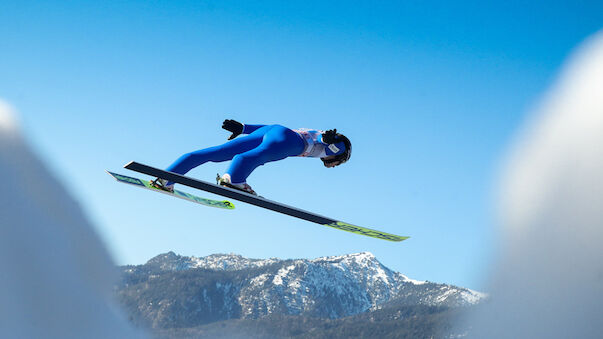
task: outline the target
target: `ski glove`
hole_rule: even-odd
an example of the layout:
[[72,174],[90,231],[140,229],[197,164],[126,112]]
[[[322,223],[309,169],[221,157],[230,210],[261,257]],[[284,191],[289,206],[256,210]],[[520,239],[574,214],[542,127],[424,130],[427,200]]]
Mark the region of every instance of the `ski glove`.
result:
[[241,123],[237,121],[230,119],[226,119],[223,123],[222,128],[231,132],[232,132],[232,135],[227,140],[231,140],[235,138],[242,133],[244,129],[244,125]]
[[334,144],[342,140],[338,134],[336,129],[331,129],[333,130],[329,130],[322,134],[322,141],[327,144]]

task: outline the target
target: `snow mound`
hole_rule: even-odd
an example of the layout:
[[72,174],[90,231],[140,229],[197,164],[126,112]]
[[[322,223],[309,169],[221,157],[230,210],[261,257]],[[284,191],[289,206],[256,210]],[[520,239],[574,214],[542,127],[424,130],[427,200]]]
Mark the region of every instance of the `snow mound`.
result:
[[540,107],[523,129],[513,149],[500,184],[500,219],[504,228],[501,246],[501,259],[491,280],[491,301],[470,321],[475,328],[474,338],[601,338],[603,324],[600,320],[603,311],[603,164],[603,31],[587,41],[572,58],[553,87],[545,97]]
[[115,268],[103,246],[76,202],[67,193],[30,149],[20,135],[13,110],[5,103],[0,101],[0,176],[3,180],[3,192],[0,196],[0,270],[2,274],[0,281],[0,326],[3,338],[130,338],[142,337],[139,333],[131,327],[112,301],[112,284],[116,275]]

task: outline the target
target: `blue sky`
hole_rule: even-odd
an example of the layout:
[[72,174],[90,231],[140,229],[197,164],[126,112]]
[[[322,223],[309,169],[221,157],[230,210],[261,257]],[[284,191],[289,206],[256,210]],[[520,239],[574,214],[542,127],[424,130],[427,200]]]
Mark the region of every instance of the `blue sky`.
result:
[[[480,289],[494,255],[497,235],[491,207],[493,182],[500,159],[522,119],[555,78],[558,70],[576,45],[603,25],[603,4],[599,2],[549,2],[545,4],[424,1],[419,2],[319,1],[112,1],[92,3],[87,1],[22,1],[0,3],[0,96],[19,110],[24,129],[39,154],[80,201],[119,264],[140,264],[157,254],[171,250],[184,255],[202,256],[214,253],[237,253],[250,257],[310,258],[364,251],[373,252],[386,266],[416,279],[450,283]],[[249,123],[277,123],[294,128],[336,128],[351,138],[355,150],[350,162],[336,169],[325,169],[318,159],[290,159],[260,167],[248,180],[256,191],[269,198],[355,224],[412,237],[403,243],[391,243],[337,231],[240,203],[233,212],[206,208],[115,183],[103,170],[129,174],[120,168],[130,159],[164,168],[183,153],[224,142],[229,134],[219,128],[226,117]],[[189,175],[210,181],[228,164],[206,164]]]

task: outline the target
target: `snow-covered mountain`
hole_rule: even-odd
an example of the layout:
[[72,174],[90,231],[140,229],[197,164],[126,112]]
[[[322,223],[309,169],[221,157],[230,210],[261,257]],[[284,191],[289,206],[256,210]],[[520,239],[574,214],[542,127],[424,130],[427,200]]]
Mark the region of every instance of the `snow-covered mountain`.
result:
[[[124,283],[121,287],[122,296],[136,299],[143,295],[154,295],[154,301],[143,298],[135,302],[145,308],[150,321],[160,314],[172,314],[168,309],[174,310],[184,304],[188,310],[195,309],[201,317],[228,319],[236,318],[255,319],[275,314],[299,315],[334,319],[376,310],[393,303],[399,306],[412,306],[416,305],[454,307],[474,305],[485,298],[484,294],[464,288],[449,285],[413,280],[384,266],[370,252],[312,259],[281,260],[277,259],[250,259],[234,254],[216,254],[201,258],[181,256],[171,252],[156,256],[144,265],[123,267]],[[169,296],[161,297],[152,291],[157,286],[183,280],[189,281],[184,291],[173,298]],[[155,302],[155,307],[148,305]]]

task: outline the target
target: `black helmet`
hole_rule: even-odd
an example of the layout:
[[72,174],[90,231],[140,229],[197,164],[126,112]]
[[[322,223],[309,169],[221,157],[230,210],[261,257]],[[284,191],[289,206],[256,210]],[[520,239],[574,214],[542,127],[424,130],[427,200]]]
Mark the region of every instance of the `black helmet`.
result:
[[336,129],[334,130],[330,130],[323,134],[323,142],[330,144],[338,143],[339,142],[343,142],[345,146],[345,151],[341,154],[330,156],[325,158],[321,158],[325,166],[330,164],[334,164],[338,165],[342,164],[346,162],[350,159],[352,151],[352,146],[350,140],[342,134],[336,133]]

